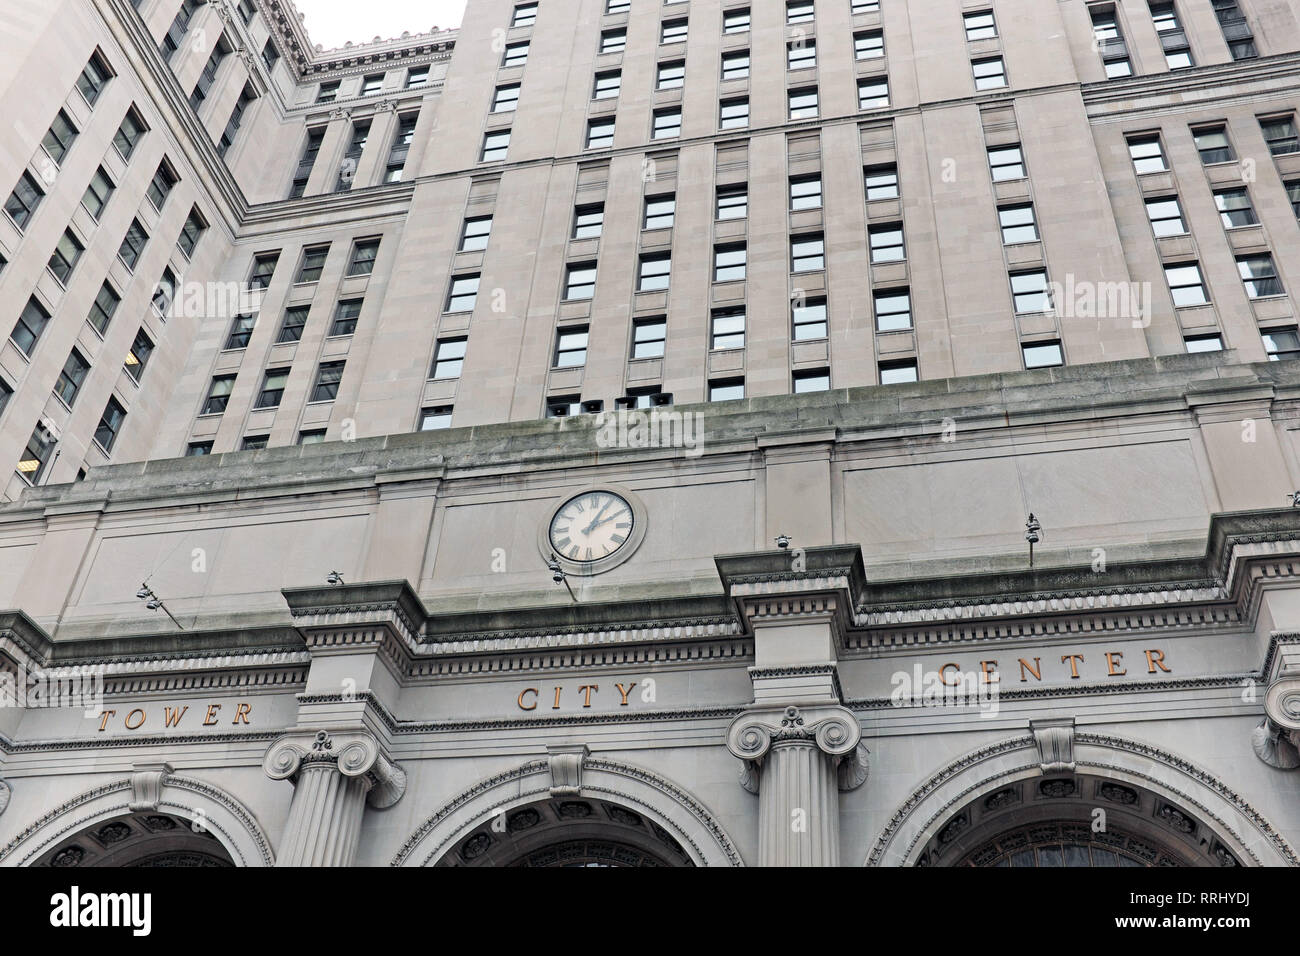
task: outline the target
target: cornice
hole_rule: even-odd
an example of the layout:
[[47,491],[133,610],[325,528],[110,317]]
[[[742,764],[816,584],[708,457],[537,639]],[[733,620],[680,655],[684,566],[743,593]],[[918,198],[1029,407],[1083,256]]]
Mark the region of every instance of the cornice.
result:
[[349,43],[343,47],[327,50],[312,44],[301,17],[291,0],[255,0],[268,24],[273,40],[284,55],[285,62],[293,64],[298,79],[310,74],[315,76],[341,69],[357,68],[364,65],[394,61],[414,61],[420,58],[440,58],[449,56],[458,34],[457,30],[433,31],[356,44]]
[[[1242,89],[1253,82],[1265,83],[1280,93],[1288,88],[1285,80],[1292,80],[1292,89],[1300,80],[1300,53],[1289,52],[1249,60],[1205,65],[1164,73],[1148,74],[1081,84],[1080,88],[1087,107],[1100,106],[1104,108],[1095,112],[1089,108],[1090,119],[1096,119],[1113,114],[1151,111],[1150,99],[1175,94],[1181,96],[1189,92],[1220,91],[1220,95],[1209,99],[1201,95],[1189,101],[1171,104],[1171,109],[1201,109],[1208,102],[1247,97],[1257,100],[1259,91]],[[1121,104],[1121,109],[1110,109],[1111,104]]]

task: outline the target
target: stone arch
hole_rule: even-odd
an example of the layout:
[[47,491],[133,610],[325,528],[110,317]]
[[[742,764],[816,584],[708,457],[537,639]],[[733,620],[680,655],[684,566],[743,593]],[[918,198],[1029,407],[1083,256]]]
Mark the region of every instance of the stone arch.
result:
[[[271,866],[274,860],[270,842],[251,812],[226,791],[206,782],[186,777],[164,774],[157,786],[156,802],[151,796],[148,809],[200,827],[210,833],[236,866]],[[139,789],[131,778],[124,778],[87,790],[43,814],[0,849],[0,866],[30,866],[72,836],[117,819],[133,816],[144,808],[137,801]]]
[[[580,788],[560,798],[593,800],[634,811],[671,837],[687,860],[697,866],[744,866],[732,840],[698,799],[662,776],[640,767],[599,757],[588,757],[583,764]],[[525,807],[553,799],[551,765],[545,759],[531,761],[484,780],[453,798],[418,827],[391,861],[392,866],[436,866],[459,842],[500,813],[510,814]]]
[[[1212,775],[1183,758],[1147,744],[1108,734],[1076,732],[1073,741],[1074,773],[1087,779],[1100,778],[1128,788],[1149,792],[1195,818],[1204,831],[1243,865],[1300,865],[1300,860],[1290,846],[1253,807]],[[967,754],[938,771],[899,806],[879,836],[864,862],[869,866],[917,866],[943,827],[948,826],[967,806],[1026,781],[1040,781],[1055,774],[1043,775],[1037,744],[1031,734],[997,742]]]

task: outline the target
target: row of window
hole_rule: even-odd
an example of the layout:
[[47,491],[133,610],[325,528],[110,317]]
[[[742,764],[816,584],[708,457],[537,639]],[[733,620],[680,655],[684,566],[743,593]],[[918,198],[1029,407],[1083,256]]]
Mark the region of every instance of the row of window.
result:
[[[1099,52],[1107,78],[1129,77],[1135,71],[1119,20],[1119,12],[1115,2],[1090,4],[1089,10],[1094,38],[1094,48]],[[1179,19],[1174,0],[1149,0],[1148,8],[1168,69],[1173,70],[1194,67],[1195,63],[1189,40]],[[1212,0],[1214,10],[1233,60],[1242,60],[1258,57],[1253,35],[1236,0]]]
[[[346,360],[320,362],[309,398],[310,402],[333,401],[336,397],[345,366]],[[290,366],[267,369],[263,374],[262,384],[254,404],[255,408],[274,408],[279,406],[291,370]],[[213,378],[201,409],[200,415],[215,415],[224,413],[237,378],[236,374],[222,374]]]
[[[407,161],[419,115],[418,112],[399,114],[386,162],[383,182],[396,182],[401,180]],[[345,156],[333,188],[337,193],[352,188],[356,171],[369,136],[370,120],[358,120],[353,126]],[[303,197],[324,139],[326,127],[318,126],[307,129],[307,141],[291,182],[289,199]]]
[[[723,34],[731,34],[748,31],[750,27],[750,7],[731,7],[723,11]],[[793,24],[812,22],[815,18],[815,0],[787,0],[785,9],[786,23]],[[539,2],[527,2],[516,5],[513,10],[510,24],[511,28],[534,26],[538,15]],[[879,11],[879,0],[849,0],[851,14],[855,16]],[[631,7],[632,0],[606,0],[605,14],[618,14],[627,13]],[[682,18],[682,40],[685,35],[685,19]],[[681,1],[679,0],[665,0],[665,5]]]
[[[1190,129],[1202,164],[1209,165],[1237,161],[1237,155],[1229,138],[1226,124],[1196,125]],[[1300,153],[1300,133],[1297,129],[1294,113],[1259,117],[1261,132],[1270,154],[1275,156]],[[1138,133],[1127,136],[1126,140],[1130,157],[1138,174],[1168,172],[1169,168],[1160,133]]]
[[[363,76],[357,95],[362,96],[376,95],[383,91],[386,73],[376,73]],[[427,85],[430,69],[428,65],[410,67],[407,71],[403,88],[408,90]],[[341,81],[333,80],[320,83],[315,101],[318,105],[336,102],[340,91]]]

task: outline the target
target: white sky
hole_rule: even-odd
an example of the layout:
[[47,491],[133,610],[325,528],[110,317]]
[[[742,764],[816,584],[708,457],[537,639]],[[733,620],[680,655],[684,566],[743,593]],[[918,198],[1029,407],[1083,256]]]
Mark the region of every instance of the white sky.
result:
[[460,26],[467,0],[295,0],[295,6],[304,15],[304,24],[312,43],[328,49],[341,46],[346,42],[363,43],[372,41],[376,36],[387,39],[408,31],[412,33],[428,32],[434,26],[444,29]]

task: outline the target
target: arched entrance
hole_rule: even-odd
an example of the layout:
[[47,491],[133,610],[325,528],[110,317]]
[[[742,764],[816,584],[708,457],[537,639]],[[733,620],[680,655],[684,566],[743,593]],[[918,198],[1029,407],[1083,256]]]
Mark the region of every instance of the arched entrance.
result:
[[648,769],[604,757],[588,756],[582,761],[580,783],[567,778],[558,785],[549,760],[532,760],[482,780],[444,803],[413,832],[392,860],[393,866],[690,866],[744,866],[738,850],[712,814],[698,799],[668,779]]
[[500,812],[463,839],[439,861],[438,866],[595,867],[665,867],[694,865],[679,843],[670,833],[647,817],[621,805],[597,799],[573,797],[539,801],[507,812]]
[[235,863],[227,851],[210,831],[196,828],[188,821],[171,814],[146,812],[121,816],[88,827],[64,840],[31,864],[37,867],[234,867]]
[[[1147,743],[1106,733],[1074,731],[1069,767],[1048,766],[1033,734],[993,741],[944,765],[901,802],[879,834],[865,861],[870,866],[1004,865],[1080,865],[1106,865],[1114,852],[1116,865],[1250,866],[1300,865],[1296,853],[1273,825],[1231,788],[1191,761]],[[1032,848],[1032,857],[1015,853]]]
[[1241,862],[1218,835],[1185,806],[1148,789],[1089,773],[1021,779],[974,799],[955,812],[935,831],[917,860],[917,866],[1036,867],[1131,867],[1238,866]]

